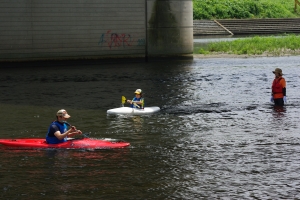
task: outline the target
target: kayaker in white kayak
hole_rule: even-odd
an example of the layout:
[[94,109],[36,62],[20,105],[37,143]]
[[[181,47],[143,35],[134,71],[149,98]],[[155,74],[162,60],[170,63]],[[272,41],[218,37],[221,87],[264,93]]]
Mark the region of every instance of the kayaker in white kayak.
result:
[[57,112],[56,117],[57,118],[56,121],[52,122],[49,127],[48,130],[48,134],[47,132],[46,139],[47,143],[51,144],[55,144],[65,142],[67,141],[67,138],[78,134],[82,134],[83,133],[79,130],[77,130],[75,126],[71,126],[68,130],[68,125],[69,125],[66,121],[67,119],[71,117],[67,112],[66,110],[62,109]]
[[130,106],[131,108],[135,108],[144,109],[144,98],[142,96],[142,91],[141,89],[137,89],[135,92],[135,97],[131,100],[127,100],[127,102],[131,104]]

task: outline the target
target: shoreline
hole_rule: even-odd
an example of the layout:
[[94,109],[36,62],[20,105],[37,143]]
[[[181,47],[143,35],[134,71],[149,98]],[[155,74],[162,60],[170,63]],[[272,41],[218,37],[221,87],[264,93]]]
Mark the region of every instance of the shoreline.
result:
[[292,35],[287,35],[283,37],[272,37],[274,36],[266,37],[262,37],[256,36],[241,40],[212,42],[205,45],[199,45],[194,49],[193,54],[195,58],[243,58],[266,57],[277,57],[300,56],[300,36]]
[[250,58],[267,57],[287,57],[296,56],[300,56],[300,53],[292,54],[290,53],[277,55],[269,53],[266,53],[258,55],[249,55],[245,54],[239,55],[235,54],[221,53],[223,52],[218,53],[214,52],[215,53],[207,54],[193,54],[193,58],[205,59],[206,58]]

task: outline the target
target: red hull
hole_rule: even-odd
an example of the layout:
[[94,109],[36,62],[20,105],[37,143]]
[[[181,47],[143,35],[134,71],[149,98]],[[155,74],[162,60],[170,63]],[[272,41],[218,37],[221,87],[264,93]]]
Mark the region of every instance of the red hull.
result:
[[130,146],[130,143],[122,141],[120,141],[112,139],[93,139],[89,138],[77,139],[70,140],[66,142],[57,144],[47,144],[44,138],[23,138],[21,139],[0,139],[0,144],[1,144],[8,147],[13,147],[25,149],[53,148],[72,149],[101,149],[118,148],[122,148]]

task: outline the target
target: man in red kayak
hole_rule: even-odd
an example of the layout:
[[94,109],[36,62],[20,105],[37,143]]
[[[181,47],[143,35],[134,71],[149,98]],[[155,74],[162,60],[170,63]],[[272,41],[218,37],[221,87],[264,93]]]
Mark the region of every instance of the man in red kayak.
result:
[[47,143],[51,144],[55,144],[65,142],[67,141],[67,138],[78,134],[82,134],[83,133],[79,130],[77,130],[75,126],[71,126],[71,127],[72,128],[68,129],[68,125],[69,127],[70,125],[65,121],[72,116],[68,115],[67,111],[63,109],[62,109],[57,112],[56,117],[57,118],[56,121],[55,121],[50,124],[46,138]]
[[281,69],[280,68],[276,68],[273,72],[275,75],[275,79],[273,80],[272,87],[272,91],[271,102],[274,102],[275,106],[283,106],[286,101],[286,82],[284,78],[282,76],[283,74]]

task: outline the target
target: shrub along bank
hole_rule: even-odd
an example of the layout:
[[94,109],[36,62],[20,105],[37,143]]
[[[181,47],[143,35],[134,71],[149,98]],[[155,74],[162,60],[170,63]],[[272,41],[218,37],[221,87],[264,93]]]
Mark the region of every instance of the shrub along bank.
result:
[[205,47],[199,49],[198,53],[207,55],[212,54],[220,54],[227,53],[225,54],[248,55],[260,55],[264,54],[274,56],[287,55],[285,54],[292,55],[300,55],[300,36],[294,35],[287,35],[283,36],[276,36],[262,37],[256,36],[252,38],[239,39],[232,41],[227,41],[213,42],[209,44]]
[[[294,12],[294,0],[193,0],[193,14],[194,20],[209,19],[240,19],[263,18],[289,18],[300,17],[300,15]],[[299,12],[300,12],[300,8],[298,7]]]

